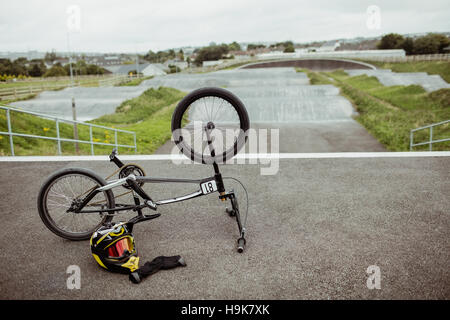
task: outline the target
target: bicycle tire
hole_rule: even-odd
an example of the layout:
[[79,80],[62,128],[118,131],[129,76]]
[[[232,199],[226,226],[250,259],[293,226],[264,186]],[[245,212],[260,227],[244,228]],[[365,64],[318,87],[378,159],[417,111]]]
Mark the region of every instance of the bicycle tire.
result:
[[[70,175],[79,175],[88,177],[100,186],[106,185],[107,183],[104,179],[92,171],[87,169],[79,168],[66,168],[58,171],[51,175],[43,184],[39,192],[37,203],[39,214],[41,219],[47,228],[54,233],[59,236],[66,239],[75,241],[80,240],[85,240],[89,239],[94,231],[104,224],[110,222],[114,217],[110,215],[104,215],[99,221],[99,223],[90,229],[84,232],[72,232],[61,229],[53,220],[49,213],[47,204],[48,194],[53,184],[63,177]],[[113,193],[110,189],[103,192],[106,200],[107,208],[111,209],[115,207],[115,202]]]
[[[222,163],[232,158],[244,145],[247,139],[247,132],[250,127],[249,117],[246,108],[240,99],[232,93],[222,88],[210,87],[196,89],[190,93],[181,100],[173,113],[171,125],[173,139],[175,143],[181,151],[185,155],[192,160],[198,162],[205,164]],[[206,155],[192,148],[184,142],[181,130],[183,127],[182,123],[187,109],[197,101],[203,98],[207,98],[210,97],[214,97],[222,99],[228,102],[235,110],[239,118],[239,125],[240,133],[233,145],[222,152],[217,153],[214,157],[210,155]]]

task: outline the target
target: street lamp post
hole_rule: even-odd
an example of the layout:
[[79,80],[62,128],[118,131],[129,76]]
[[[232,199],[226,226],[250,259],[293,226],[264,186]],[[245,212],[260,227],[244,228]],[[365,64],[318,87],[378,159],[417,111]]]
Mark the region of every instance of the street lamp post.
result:
[[[69,33],[67,33],[68,42],[69,54],[69,65],[71,84],[72,95],[71,99],[72,111],[73,120],[76,121],[77,120],[76,113],[76,107],[74,93],[73,91],[74,89],[73,69],[72,64],[72,53],[70,52],[69,37]],[[74,139],[75,140],[78,140],[78,132],[77,123],[75,122],[73,123]],[[78,155],[79,153],[79,146],[78,141],[76,141],[75,144],[75,150]]]

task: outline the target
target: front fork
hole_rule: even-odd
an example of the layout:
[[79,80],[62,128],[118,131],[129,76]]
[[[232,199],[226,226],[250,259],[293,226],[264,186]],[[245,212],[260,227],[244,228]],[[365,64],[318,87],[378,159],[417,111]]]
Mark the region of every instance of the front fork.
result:
[[239,230],[240,236],[237,241],[237,249],[239,253],[243,252],[246,244],[245,233],[245,229],[242,225],[242,223],[237,198],[233,190],[230,191],[225,193],[224,193],[219,196],[219,199],[224,200],[225,200],[229,199],[231,203],[231,209],[227,208],[226,207],[226,212],[231,216],[236,218],[237,225]]
[[[235,216],[238,225],[240,236],[237,241],[237,249],[239,253],[243,252],[246,243],[245,236],[245,229],[242,225],[237,199],[235,194],[233,190],[226,193],[223,181],[222,176],[219,170],[218,164],[214,161],[213,166],[215,173],[215,179],[218,189],[219,193],[219,197],[222,201],[226,201],[228,198],[231,202],[232,207],[230,211],[230,209],[226,209],[227,213],[231,216]],[[214,148],[212,142],[211,130],[215,128],[214,124],[210,121],[204,128],[206,133],[208,146],[209,146],[211,156],[212,158],[216,157]]]

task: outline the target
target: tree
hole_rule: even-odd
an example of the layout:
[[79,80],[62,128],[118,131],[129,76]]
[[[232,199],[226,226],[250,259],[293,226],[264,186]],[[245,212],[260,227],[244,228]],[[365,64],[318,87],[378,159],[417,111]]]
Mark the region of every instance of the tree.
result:
[[23,75],[28,75],[27,65],[28,61],[26,58],[22,57],[18,58],[12,63],[11,68],[9,73],[16,76]]
[[28,74],[33,77],[42,77],[45,73],[47,70],[47,68],[44,62],[44,60],[39,59],[35,59],[30,62],[30,65],[28,69]]
[[378,49],[401,49],[404,41],[404,39],[402,35],[394,33],[389,33],[391,34],[384,35],[381,39],[378,45],[377,44]]
[[247,50],[253,50],[262,48],[266,48],[266,46],[262,44],[248,44],[247,46]]
[[295,52],[295,48],[294,48],[293,44],[290,44],[286,46],[283,52],[286,53],[290,53]]
[[177,58],[176,57],[176,55],[175,50],[171,49],[167,51],[159,51],[156,53],[150,50],[143,58],[148,61],[152,63],[163,63],[168,60]]
[[47,62],[52,62],[56,60],[57,58],[57,56],[55,52],[53,51],[51,52],[47,52],[45,55],[44,60]]
[[414,42],[414,54],[430,54],[443,53],[443,49],[450,44],[450,39],[445,36],[441,34],[432,34],[432,33],[425,36],[417,38]]
[[205,47],[201,48],[197,53],[197,56],[195,60],[195,64],[199,66],[200,65],[202,65],[203,61],[217,60],[222,59],[224,55],[228,54],[229,50],[229,49],[228,45],[224,44],[220,44],[222,45],[217,45]]
[[405,38],[401,46],[402,49],[405,50],[406,54],[409,55],[413,54],[414,50],[414,40],[412,38],[408,37],[406,38]]
[[232,51],[239,51],[241,50],[241,46],[235,41],[230,44],[229,45],[229,50]]
[[182,61],[184,61],[184,53],[182,49],[180,49],[178,53],[178,59]]

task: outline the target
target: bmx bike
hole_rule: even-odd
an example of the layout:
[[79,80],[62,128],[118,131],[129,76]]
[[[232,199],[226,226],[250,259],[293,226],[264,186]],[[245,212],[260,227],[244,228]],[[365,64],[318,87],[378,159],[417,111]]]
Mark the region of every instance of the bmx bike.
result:
[[[225,209],[228,214],[236,219],[239,232],[237,243],[238,252],[243,252],[246,242],[245,235],[248,210],[248,195],[242,183],[234,178],[222,177],[219,166],[235,155],[244,145],[247,139],[247,132],[250,126],[248,114],[242,102],[232,92],[219,88],[201,88],[190,93],[181,100],[174,111],[171,124],[173,140],[182,153],[194,161],[204,164],[212,164],[214,171],[214,176],[198,179],[162,178],[146,176],[144,170],[136,164],[125,164],[119,159],[117,150],[114,148],[109,158],[118,168],[114,173],[105,178],[91,170],[83,168],[65,168],[54,173],[43,183],[38,196],[38,208],[39,214],[46,227],[58,236],[71,240],[88,240],[93,232],[103,225],[112,225],[112,219],[120,213],[132,211],[138,213],[128,223],[138,223],[160,217],[160,213],[144,214],[143,209],[157,210],[158,206],[179,202],[218,192],[220,201],[230,201],[231,207]],[[142,187],[146,183],[177,183],[196,184],[199,189],[188,194],[163,200],[153,200]],[[223,181],[227,179],[236,180],[244,189],[247,200],[244,219],[241,214],[236,193],[232,190],[227,191]],[[118,203],[115,199],[131,193],[133,199],[133,203]],[[126,188],[126,192],[115,196],[113,192],[113,188]],[[118,178],[110,179],[117,174]]]

